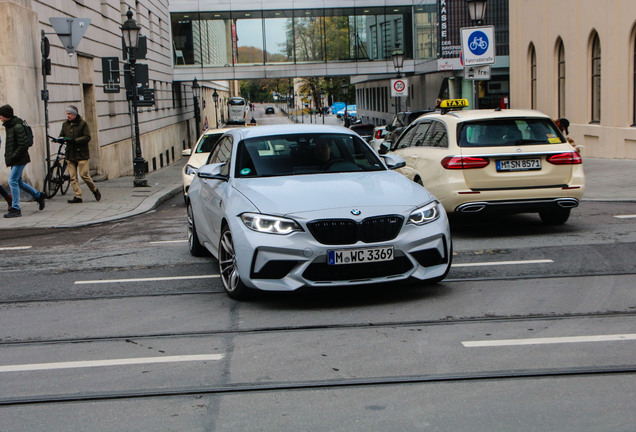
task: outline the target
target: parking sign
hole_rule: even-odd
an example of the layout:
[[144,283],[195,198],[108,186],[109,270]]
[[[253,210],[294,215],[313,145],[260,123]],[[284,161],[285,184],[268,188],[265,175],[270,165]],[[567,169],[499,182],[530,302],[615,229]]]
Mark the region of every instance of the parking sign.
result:
[[482,26],[478,27],[461,28],[463,58],[465,66],[471,66],[491,64],[495,64],[495,49],[494,26]]

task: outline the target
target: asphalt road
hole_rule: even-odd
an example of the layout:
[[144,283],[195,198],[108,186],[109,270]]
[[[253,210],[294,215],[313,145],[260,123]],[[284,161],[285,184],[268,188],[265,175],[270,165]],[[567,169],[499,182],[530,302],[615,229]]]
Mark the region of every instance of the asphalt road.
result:
[[[184,202],[179,195],[152,212],[116,222],[75,229],[0,231],[0,430],[15,431],[513,431],[631,431],[636,421],[632,402],[636,399],[634,258],[636,254],[636,217],[617,217],[636,214],[636,203],[583,202],[564,226],[546,227],[533,215],[487,218],[452,218],[451,223],[455,254],[447,280],[432,286],[394,284],[366,287],[343,287],[287,293],[261,293],[249,302],[235,302],[224,295],[213,258],[193,258],[187,250]],[[280,121],[277,114],[258,121],[262,123]]]
[[635,423],[634,294],[635,219],[614,217],[636,213],[635,203],[584,203],[563,227],[544,227],[534,215],[479,220],[453,219],[454,265],[446,281],[434,286],[391,285],[306,291],[290,294],[266,293],[242,304],[224,295],[213,258],[193,258],[187,251],[184,202],[177,196],[152,213],[113,223],[71,230],[0,231],[2,262],[0,300],[0,417],[3,430],[128,431],[166,430],[183,431],[372,431],[461,431],[569,431],[630,430]]

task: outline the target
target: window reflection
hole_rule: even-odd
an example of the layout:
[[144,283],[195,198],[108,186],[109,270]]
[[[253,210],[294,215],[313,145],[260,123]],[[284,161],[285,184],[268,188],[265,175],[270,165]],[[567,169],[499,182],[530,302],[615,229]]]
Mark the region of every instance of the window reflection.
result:
[[265,45],[265,58],[266,63],[288,63],[293,62],[294,57],[293,46],[293,16],[291,11],[264,11]]
[[232,14],[236,31],[236,37],[234,38],[235,54],[236,63],[241,64],[264,64],[263,26],[262,13],[259,11],[251,11],[249,12],[235,12]]
[[[396,48],[403,49],[406,58],[413,58],[412,34],[413,22],[413,8],[409,6],[393,7],[251,11],[172,13],[171,18],[173,38],[173,60],[176,67],[184,65],[200,65],[223,66],[238,64],[306,63],[311,62],[364,60],[388,60]],[[417,22],[418,56],[428,57],[432,55],[436,43],[434,33],[435,10],[418,5]],[[426,40],[426,47],[420,48],[420,39]],[[421,0],[427,2],[436,0]]]

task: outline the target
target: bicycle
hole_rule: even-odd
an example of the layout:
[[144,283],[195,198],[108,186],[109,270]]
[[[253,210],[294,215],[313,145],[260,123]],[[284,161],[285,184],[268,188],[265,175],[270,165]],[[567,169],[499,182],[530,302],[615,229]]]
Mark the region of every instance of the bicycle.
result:
[[59,190],[64,196],[70,187],[70,175],[67,171],[67,162],[65,158],[65,150],[64,146],[69,142],[66,138],[56,138],[49,136],[52,141],[60,144],[53,164],[49,169],[46,175],[44,183],[44,194],[50,199],[54,197]]

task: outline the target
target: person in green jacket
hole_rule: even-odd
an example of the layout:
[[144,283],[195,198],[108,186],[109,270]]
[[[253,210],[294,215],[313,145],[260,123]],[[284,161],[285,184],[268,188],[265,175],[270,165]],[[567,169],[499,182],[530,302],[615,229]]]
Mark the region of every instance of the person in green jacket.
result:
[[82,194],[78,179],[78,174],[86,184],[94,195],[98,202],[101,198],[101,194],[95,185],[89,173],[89,148],[88,144],[91,139],[89,128],[87,122],[80,117],[76,106],[70,105],[65,110],[67,120],[63,123],[60,134],[60,138],[67,140],[66,155],[70,177],[70,182],[75,195],[73,199],[68,200],[69,203],[83,203]]
[[20,198],[20,189],[30,193],[39,204],[39,210],[43,210],[45,206],[45,194],[37,190],[22,180],[22,176],[25,165],[31,161],[28,153],[29,141],[22,119],[15,116],[13,108],[9,104],[0,106],[0,120],[5,128],[6,134],[4,158],[6,166],[11,168],[9,179],[9,184],[12,197],[12,205],[8,212],[3,216],[6,218],[21,217]]

